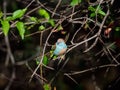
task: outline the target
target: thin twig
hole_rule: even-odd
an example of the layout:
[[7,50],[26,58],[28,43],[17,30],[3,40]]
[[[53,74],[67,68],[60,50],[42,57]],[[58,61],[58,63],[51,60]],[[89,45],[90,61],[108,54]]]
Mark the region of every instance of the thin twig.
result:
[[79,86],[79,83],[69,75],[67,74],[64,75],[67,76],[69,78]]
[[35,0],[33,0],[25,7],[27,8],[31,6],[34,1],[35,3]]
[[61,4],[62,0],[59,0],[53,12],[51,17],[53,17],[56,11],[60,4]]
[[71,73],[66,73],[63,75],[75,75],[80,74],[91,71],[98,69],[100,69],[110,67],[116,67],[120,65],[119,63],[119,65],[117,64],[108,64],[104,65],[98,66],[91,68],[80,71],[75,71]]
[[78,43],[67,50],[67,53],[74,49],[75,48],[91,40],[97,37],[97,35],[95,35],[91,37]]
[[[44,81],[44,83],[48,81],[47,80],[36,73],[35,76],[39,77],[40,79]],[[26,61],[26,65],[29,70],[33,73],[33,70],[32,69]]]
[[[13,66],[14,66],[15,62],[15,60],[11,50],[8,36],[5,36],[5,41],[7,48],[7,54],[8,52],[7,57],[9,54],[9,57]],[[11,86],[16,76],[15,73],[15,67],[13,67],[12,70],[11,78],[8,84],[5,88],[5,90],[9,90],[9,89]],[[4,20],[6,18],[6,14],[7,10],[6,9],[7,5],[7,1],[5,0],[4,0],[3,4],[4,14]]]
[[62,66],[57,72],[54,76],[49,82],[49,84],[53,84],[52,83],[61,71],[65,66],[69,60],[69,58],[67,58]]

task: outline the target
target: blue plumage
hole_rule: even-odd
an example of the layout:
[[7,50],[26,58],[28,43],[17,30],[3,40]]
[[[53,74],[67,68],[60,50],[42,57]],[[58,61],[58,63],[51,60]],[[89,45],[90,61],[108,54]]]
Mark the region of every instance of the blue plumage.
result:
[[65,43],[63,39],[58,39],[58,41],[56,43],[56,47],[54,51],[54,55],[60,55],[65,53],[67,49],[67,45]]

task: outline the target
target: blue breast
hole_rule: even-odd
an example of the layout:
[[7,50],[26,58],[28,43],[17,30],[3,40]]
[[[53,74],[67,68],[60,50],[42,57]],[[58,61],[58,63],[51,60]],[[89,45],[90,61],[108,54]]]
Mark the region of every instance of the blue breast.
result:
[[58,42],[60,43],[56,43],[56,50],[55,48],[54,53],[55,55],[59,55],[60,51],[64,49],[67,49],[67,45],[63,42]]

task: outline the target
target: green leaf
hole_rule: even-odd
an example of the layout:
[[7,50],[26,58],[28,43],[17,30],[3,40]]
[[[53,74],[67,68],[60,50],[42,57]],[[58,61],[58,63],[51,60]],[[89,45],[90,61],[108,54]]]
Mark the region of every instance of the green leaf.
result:
[[13,18],[14,19],[21,18],[24,14],[26,12],[27,8],[23,9],[16,10],[15,13],[14,11],[12,16]]
[[10,25],[8,20],[4,20],[2,21],[1,19],[2,28],[4,35],[7,36],[10,28]]
[[[50,51],[50,59],[53,55],[53,52],[55,51],[51,50]],[[53,46],[52,47],[53,49]]]
[[120,27],[116,27],[115,29],[114,36],[116,38],[120,38]]
[[0,19],[3,15],[2,11],[1,10],[0,13]]
[[53,60],[54,60],[58,57],[56,56],[57,55],[53,56]]
[[39,9],[38,12],[38,14],[42,16],[45,15],[46,11],[45,9]]
[[42,24],[40,27],[39,25],[39,30],[41,30],[41,31],[45,29],[45,28]]
[[82,0],[72,0],[70,4],[72,6],[78,5],[78,4],[82,2]]
[[43,86],[44,90],[51,90],[51,88],[49,84],[46,84]]
[[59,30],[63,30],[63,28],[60,24],[57,29],[59,32]]
[[[48,59],[46,55],[43,57],[43,62],[41,62],[45,65],[49,64],[48,63]],[[39,59],[36,59],[36,63],[38,66],[40,62]]]
[[100,10],[98,10],[98,13],[104,16],[107,14],[103,11],[101,10]]
[[38,66],[40,62],[39,59],[36,59],[36,63]]
[[46,19],[50,19],[50,16],[48,12],[44,9],[39,9],[38,12],[39,15],[44,17]]
[[6,16],[6,20],[10,21],[13,20],[12,16],[8,16],[7,18]]
[[94,7],[90,6],[88,8],[89,11],[95,12],[96,9]]
[[50,19],[50,15],[47,13],[44,15],[45,19]]
[[53,19],[50,19],[49,22],[51,25],[52,26],[54,27],[55,25],[55,23]]
[[95,13],[91,13],[90,16],[91,17],[95,17],[97,15]]
[[99,6],[97,6],[96,9],[98,8],[98,9],[97,13],[104,16],[107,14],[102,10],[103,9]]
[[36,22],[37,20],[37,18],[35,17],[30,17],[30,20]]
[[16,26],[19,32],[19,34],[23,40],[24,38],[25,30],[24,23],[22,22],[18,22],[17,21]]
[[45,55],[43,59],[43,64],[46,65],[48,64],[48,59],[46,55]]
[[120,27],[116,27],[115,30],[116,31],[120,31]]

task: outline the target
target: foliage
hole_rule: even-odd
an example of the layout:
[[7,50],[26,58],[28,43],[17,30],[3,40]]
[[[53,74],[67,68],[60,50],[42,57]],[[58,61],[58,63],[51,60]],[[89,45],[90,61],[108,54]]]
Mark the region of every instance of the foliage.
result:
[[[105,16],[106,14],[101,8],[100,6],[92,7],[94,6],[90,6],[89,5],[88,10],[91,11],[90,17],[95,17],[96,15],[97,13],[99,17],[99,15]],[[97,11],[96,12],[96,10],[97,10]]]
[[39,25],[39,30],[44,30],[45,28],[42,24],[40,27]]
[[60,24],[57,29],[59,32],[59,30],[63,30],[63,28]]
[[120,38],[120,27],[116,27],[115,30],[114,36],[118,38]]
[[0,13],[0,18],[3,17],[3,14],[1,10]]
[[36,22],[37,22],[37,18],[35,17],[30,17],[30,20]]
[[116,31],[120,31],[120,27],[116,27],[115,29]]
[[48,64],[48,59],[46,55],[43,57],[43,64],[46,65]]
[[[2,20],[2,18],[1,18],[2,29],[5,36],[7,36],[10,28],[10,23],[9,22],[16,19],[20,19],[24,15],[27,9],[25,8],[25,9],[20,9],[13,12],[12,16],[5,17],[7,18]],[[22,39],[24,39],[25,27],[24,27],[24,23],[19,21],[17,22],[16,26]],[[1,17],[2,17],[2,14],[1,14]],[[2,12],[1,13],[2,13]]]
[[72,6],[78,5],[78,4],[82,2],[82,0],[72,0],[70,4]]
[[47,21],[48,20],[47,22],[52,26],[54,27],[55,25],[54,19],[52,19],[50,18],[50,14],[44,9],[39,9],[38,12],[39,15],[44,17]]
[[[45,65],[47,65],[49,61],[47,56],[45,55],[43,58],[43,62],[42,63]],[[38,59],[36,59],[36,64],[38,65],[40,62],[40,60]]]
[[24,39],[25,30],[24,23],[19,21],[19,22],[16,23],[16,26],[22,39]]
[[51,88],[49,84],[46,84],[42,87],[44,87],[44,90],[51,90]]
[[14,20],[19,18],[20,19],[25,13],[27,9],[27,8],[23,9],[20,9],[13,12],[12,19]]
[[[12,15],[13,16],[7,16],[5,20],[0,19],[2,20],[1,21],[3,32],[5,35],[6,36],[7,36],[10,28],[10,23],[8,22],[14,21],[12,20],[17,21],[16,26],[20,36],[21,36],[22,39],[24,39],[25,33],[26,32],[25,27],[25,22],[21,22],[20,20],[23,16],[24,18],[24,15],[27,10],[27,8],[23,8],[25,9],[19,9],[13,12]],[[39,15],[44,17],[44,18],[48,20],[47,23],[51,24],[50,25],[54,27],[55,25],[55,23],[53,19],[50,19],[50,16],[48,12],[44,9],[39,9],[38,12]],[[30,20],[34,22],[36,22],[36,24],[42,23],[40,22],[42,21],[38,22],[37,17],[32,16],[31,18],[30,16]],[[45,26],[44,25],[40,25],[38,29],[39,30],[44,30],[45,28]],[[0,18],[4,17],[3,16],[2,11],[0,14]],[[35,25],[31,25],[32,26],[27,28],[29,29],[31,28]]]
[[38,14],[44,17],[44,18],[49,20],[50,18],[50,16],[48,12],[44,9],[39,9],[38,12]]
[[2,28],[4,35],[7,36],[10,28],[10,25],[8,20],[1,20]]
[[55,22],[54,19],[50,19],[48,22],[50,25],[54,27],[55,26]]

